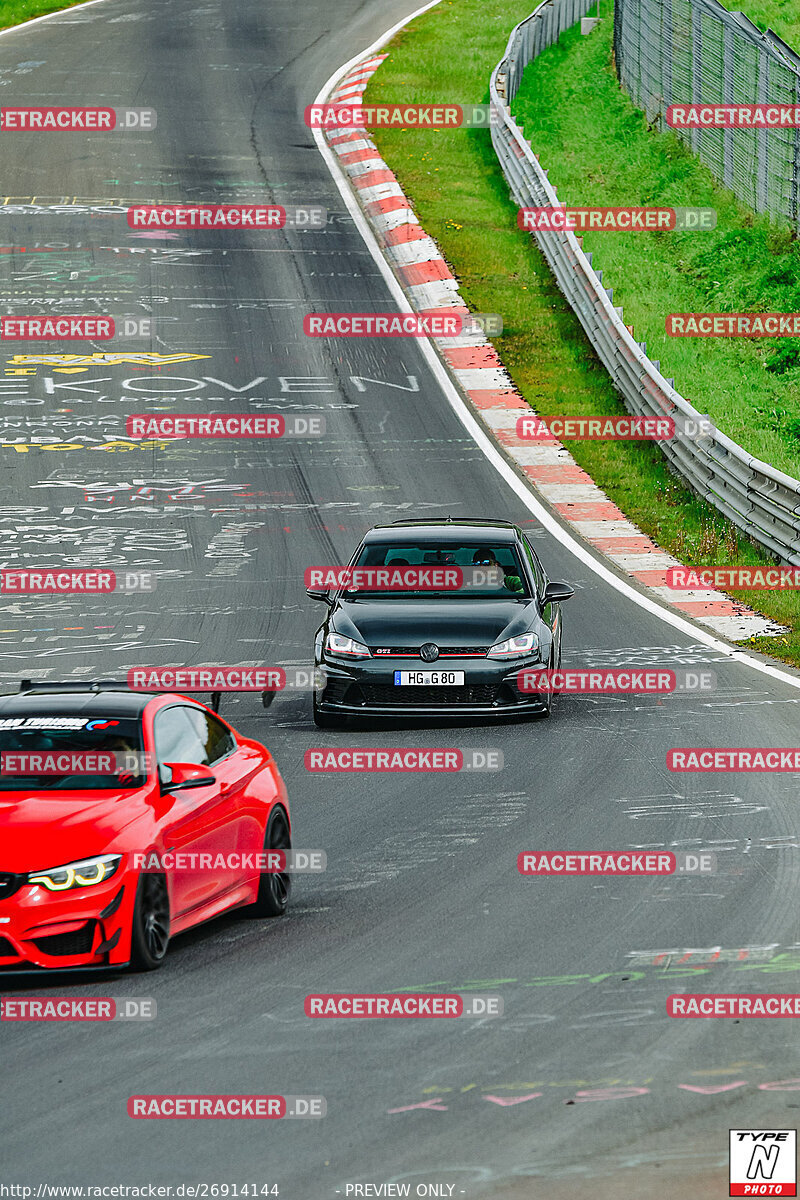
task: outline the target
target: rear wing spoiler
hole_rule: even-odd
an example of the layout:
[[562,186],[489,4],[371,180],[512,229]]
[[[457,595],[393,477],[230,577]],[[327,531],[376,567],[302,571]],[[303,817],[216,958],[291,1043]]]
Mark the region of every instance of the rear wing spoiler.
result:
[[[83,692],[98,693],[106,691],[147,692],[157,695],[161,689],[132,689],[126,681],[115,680],[63,681],[36,681],[28,679],[21,679],[19,687],[19,693],[44,692],[79,694]],[[209,707],[215,712],[219,712],[222,692],[209,692],[210,698]],[[262,696],[263,706],[268,708],[275,696],[275,692],[264,692]]]

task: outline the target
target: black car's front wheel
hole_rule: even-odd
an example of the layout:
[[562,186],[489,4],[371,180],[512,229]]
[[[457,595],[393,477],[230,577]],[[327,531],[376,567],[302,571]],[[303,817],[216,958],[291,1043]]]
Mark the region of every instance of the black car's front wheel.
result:
[[158,969],[166,956],[170,933],[170,918],[169,899],[166,878],[163,874],[142,873],[139,878],[132,922],[131,955],[131,966],[134,970],[147,971]]
[[[288,873],[269,872],[263,871],[260,878],[257,900],[246,909],[250,915],[258,917],[276,917],[284,915],[287,910],[291,892],[291,877]],[[264,849],[266,854],[271,850],[291,851],[291,838],[288,819],[283,809],[277,807],[269,819],[265,836]]]
[[[538,714],[542,719],[549,718],[552,712],[554,696],[557,693],[553,690],[549,690],[544,693],[543,702],[545,708]],[[552,652],[548,663],[548,669],[551,673],[554,669],[554,656]]]

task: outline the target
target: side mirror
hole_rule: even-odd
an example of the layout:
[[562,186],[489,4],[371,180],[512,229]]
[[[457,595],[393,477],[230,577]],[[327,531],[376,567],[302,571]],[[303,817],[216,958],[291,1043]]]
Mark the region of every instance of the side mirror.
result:
[[306,589],[307,594],[312,600],[326,603],[331,607],[333,603],[329,590],[325,589],[326,590],[311,588]]
[[542,606],[553,603],[560,603],[566,601],[574,595],[574,589],[569,585],[563,582],[549,582],[546,587],[542,600]]
[[208,767],[195,764],[177,762],[179,763],[164,763],[163,765],[171,769],[171,780],[162,783],[162,792],[168,792],[210,786],[216,783],[216,777]]

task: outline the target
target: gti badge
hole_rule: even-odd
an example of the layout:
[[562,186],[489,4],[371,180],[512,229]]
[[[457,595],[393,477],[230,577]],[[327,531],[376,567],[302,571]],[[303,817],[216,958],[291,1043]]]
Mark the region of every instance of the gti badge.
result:
[[420,649],[420,657],[426,662],[433,662],[437,660],[440,652],[438,646],[433,643],[424,643]]

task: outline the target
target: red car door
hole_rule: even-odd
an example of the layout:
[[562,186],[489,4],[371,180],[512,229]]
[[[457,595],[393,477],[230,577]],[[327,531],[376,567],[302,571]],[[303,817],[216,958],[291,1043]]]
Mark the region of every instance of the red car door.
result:
[[[239,873],[227,864],[229,856],[237,850],[241,817],[235,789],[225,786],[225,772],[221,771],[214,785],[179,790],[172,794],[173,802],[162,826],[163,850],[182,856],[183,862],[170,871],[172,922],[186,923],[182,919],[220,898],[234,885]],[[165,782],[169,781],[168,762],[181,762],[209,766],[209,770],[216,775],[215,768],[207,763],[207,750],[193,715],[197,710],[188,705],[175,704],[159,710],[154,719],[154,746],[159,773]]]
[[[239,744],[230,729],[210,712],[198,708],[187,711],[189,718],[205,747],[205,758],[217,778],[220,790],[236,811],[235,821],[236,831],[235,849],[243,856],[257,854],[263,850],[266,819],[266,805],[258,777],[264,766],[264,753],[245,743]],[[231,886],[256,879],[259,873],[257,867],[234,871]]]

